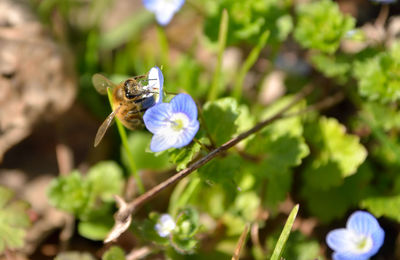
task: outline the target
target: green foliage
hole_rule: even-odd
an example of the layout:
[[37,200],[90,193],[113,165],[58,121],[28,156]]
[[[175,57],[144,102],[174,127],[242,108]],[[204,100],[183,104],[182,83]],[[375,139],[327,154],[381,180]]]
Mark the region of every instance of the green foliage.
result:
[[220,145],[227,141],[237,132],[238,126],[236,122],[239,116],[239,110],[237,102],[235,99],[229,97],[227,98],[223,98],[212,102],[208,102],[204,105],[204,109],[203,114],[206,126],[209,133],[216,145]]
[[305,48],[312,48],[327,53],[334,53],[338,48],[342,39],[348,31],[354,28],[355,23],[355,19],[348,15],[343,14],[339,9],[337,3],[330,0],[320,0],[313,2],[299,5],[296,10],[298,23],[294,31],[294,38]]
[[[260,159],[260,163],[248,165],[248,168],[252,174],[266,181],[266,189],[264,200],[265,205],[270,207],[275,208],[279,202],[284,200],[291,187],[292,181],[292,177],[291,168],[299,165],[302,161],[309,153],[309,149],[303,137],[303,129],[301,117],[297,116],[281,120],[273,123],[265,128],[252,139],[248,143],[246,147],[246,151]],[[268,108],[264,113],[263,118],[267,118],[286,105],[292,100],[291,97],[286,97]],[[295,112],[302,108],[305,104],[300,104],[289,112]]]
[[[178,171],[183,169],[187,167],[190,162],[194,159],[195,155],[199,152],[201,148],[200,144],[194,142],[188,146],[178,149],[173,148],[168,150],[169,161],[173,164],[177,165],[176,166],[176,170]],[[201,140],[204,141],[204,139]]]
[[271,260],[277,260],[281,259],[281,256],[283,252],[283,250],[289,237],[290,233],[299,209],[299,205],[296,205],[292,210],[280,235],[278,240],[271,257]]
[[59,177],[53,180],[48,190],[48,197],[52,205],[57,208],[69,212],[81,220],[78,226],[78,230],[82,236],[95,240],[103,240],[113,225],[113,221],[109,217],[112,213],[113,195],[121,195],[123,184],[123,177],[121,168],[115,162],[109,161],[103,161],[90,168],[86,177],[84,177],[77,171],[73,171],[68,175]]
[[[101,95],[96,95],[89,79],[94,72],[107,73],[118,83],[131,76],[144,74],[155,65],[161,67],[164,75],[165,102],[172,99],[172,93],[186,92],[191,95],[199,106],[200,128],[195,140],[185,147],[154,154],[148,148],[152,136],[144,129],[126,134],[123,125],[117,123],[122,145],[108,151],[117,162],[102,162],[91,167],[86,174],[76,171],[56,178],[49,187],[48,196],[51,205],[76,216],[78,234],[92,240],[103,240],[114,224],[113,216],[116,211],[113,195],[122,194],[123,187],[129,187],[119,164],[136,177],[139,193],[144,191],[138,175],[141,171],[167,179],[173,166],[178,172],[233,138],[248,130],[261,121],[274,116],[293,99],[303,86],[312,85],[314,90],[282,116],[228,150],[224,151],[191,174],[170,186],[133,214],[129,232],[133,230],[138,245],[149,248],[156,257],[175,259],[231,259],[246,224],[257,224],[261,246],[254,237],[243,247],[241,259],[251,258],[251,251],[256,259],[285,259],[331,259],[324,240],[327,231],[340,222],[354,209],[363,208],[380,217],[400,223],[400,194],[400,115],[398,109],[400,98],[400,43],[395,41],[393,9],[385,21],[359,11],[356,19],[342,11],[344,1],[324,0],[297,1],[289,0],[219,0],[187,1],[168,27],[155,26],[153,14],[143,9],[131,14],[118,25],[113,18],[113,0],[99,1],[83,1],[32,0],[42,19],[62,42],[66,43],[76,59],[79,78],[78,99],[79,107],[88,110],[100,120],[110,112]],[[28,223],[25,203],[11,200],[11,193],[0,187],[0,250],[21,248]],[[288,238],[294,218],[292,214],[278,243],[283,223],[281,218],[288,201],[301,202],[303,211],[299,223],[306,226],[311,218],[316,226],[310,234],[301,234],[302,226]],[[170,213],[177,226],[164,238],[154,229],[162,215],[153,211]],[[112,246],[103,256],[102,260],[125,259],[125,251]],[[68,252],[57,255],[56,259],[95,259],[91,255]],[[344,98],[340,103],[330,104],[327,98],[331,93],[341,93]],[[395,257],[386,255],[392,245],[385,241],[386,250],[375,258]],[[89,152],[89,161],[98,160],[97,153]],[[278,79],[271,77],[277,70],[283,76]],[[276,100],[265,105],[263,96]],[[203,33],[192,29],[204,25]],[[309,66],[313,68],[297,70],[296,66]],[[351,6],[363,6],[357,1],[352,1]]]
[[171,241],[171,245],[179,252],[190,252],[194,250],[197,244],[197,240],[194,237],[199,229],[199,216],[196,210],[192,208],[187,207],[180,211],[177,216],[176,227],[172,234]]
[[[145,152],[148,148],[150,144],[151,138],[151,134],[139,131],[134,131],[129,134],[128,139],[128,144],[131,150],[133,158],[134,158],[136,166],[138,170],[145,169],[155,169],[153,170],[163,169],[169,166],[168,161],[168,156],[165,154],[156,155],[153,153]],[[121,157],[122,161],[127,168],[129,166],[128,157],[125,149],[121,146]]]
[[48,192],[48,196],[51,204],[55,207],[73,214],[76,215],[80,215],[84,213],[88,203],[90,192],[88,183],[83,181],[81,174],[77,171],[74,171],[69,174],[65,176],[58,177],[57,179],[54,179],[50,185]]
[[333,78],[337,80],[340,84],[346,83],[351,75],[351,71],[352,67],[349,57],[337,55],[337,56],[323,54],[319,53],[321,54],[316,54],[311,57],[311,60],[316,69],[320,71],[327,77]]
[[326,189],[331,187],[340,185],[344,178],[354,174],[359,166],[365,159],[367,155],[367,151],[359,142],[359,138],[353,135],[347,134],[344,126],[339,123],[336,119],[332,118],[321,117],[317,122],[313,122],[308,125],[306,129],[305,134],[312,148],[315,157],[307,165],[304,174],[306,183],[318,189]]
[[123,250],[120,247],[116,246],[112,246],[106,251],[102,257],[102,260],[125,260],[125,254]]
[[0,186],[0,254],[4,252],[6,249],[11,250],[22,248],[24,244],[24,238],[26,234],[27,229],[30,225],[30,221],[27,212],[29,206],[26,202],[18,200],[13,200],[14,194],[11,190],[4,187]]
[[246,1],[224,0],[222,1],[214,1],[210,3],[208,17],[205,24],[205,33],[212,41],[216,41],[218,36],[218,31],[215,25],[219,23],[222,12],[222,10],[227,9],[229,16],[228,37],[227,41],[228,45],[231,45],[241,41],[247,42],[255,44],[257,42],[260,35],[267,31],[271,32],[270,39],[274,43],[284,41],[291,31],[293,26],[292,18],[289,13],[289,9],[291,1],[269,0],[252,0]]
[[[316,259],[320,260],[324,259],[320,256],[320,250],[318,241],[314,240],[310,240],[305,237],[300,231],[295,231],[291,233],[289,238],[285,246],[285,249],[282,255],[283,259],[290,259],[305,260]],[[266,242],[267,248],[273,248],[277,242],[278,238],[278,234],[270,237]]]
[[373,174],[369,165],[367,164],[362,164],[357,173],[344,179],[342,184],[340,186],[332,187],[324,190],[319,187],[312,185],[308,182],[302,185],[301,190],[301,194],[307,201],[307,209],[312,215],[318,217],[319,220],[323,222],[328,222],[341,217],[346,213],[349,208],[357,206],[360,201],[370,193],[369,187]]
[[355,63],[354,74],[355,77],[358,81],[359,91],[360,95],[365,97],[369,100],[384,103],[398,101],[400,98],[400,43],[397,42],[392,45],[390,52],[383,52],[379,53],[373,57]]

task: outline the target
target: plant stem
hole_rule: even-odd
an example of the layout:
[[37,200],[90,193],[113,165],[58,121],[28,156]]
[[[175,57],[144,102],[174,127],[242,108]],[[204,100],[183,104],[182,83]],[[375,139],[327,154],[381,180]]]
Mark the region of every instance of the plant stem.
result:
[[166,36],[164,28],[160,26],[157,26],[157,37],[158,41],[161,51],[161,62],[164,67],[168,68],[169,62],[169,47],[168,40]]
[[265,31],[261,36],[256,46],[252,49],[250,53],[241,67],[239,72],[237,75],[233,91],[233,96],[239,101],[241,98],[242,94],[243,84],[245,77],[250,69],[254,64],[257,60],[261,51],[264,47],[269,37],[270,33],[269,31]]
[[[131,173],[134,177],[140,194],[143,194],[145,191],[144,187],[139,175],[138,174],[135,162],[134,163],[133,155],[129,147],[127,139],[127,135],[125,129],[122,124],[118,119],[119,118],[115,118],[115,119],[120,137],[122,142],[122,144],[127,154],[128,159],[129,169]],[[110,104],[112,109],[113,109],[112,94],[109,88],[107,91]]]
[[211,101],[215,100],[218,96],[220,88],[221,78],[222,63],[224,51],[225,50],[228,30],[228,23],[229,19],[227,10],[225,8],[222,13],[219,30],[218,43],[218,55],[217,62],[214,75],[213,78],[212,84],[210,90],[208,94],[208,100]]

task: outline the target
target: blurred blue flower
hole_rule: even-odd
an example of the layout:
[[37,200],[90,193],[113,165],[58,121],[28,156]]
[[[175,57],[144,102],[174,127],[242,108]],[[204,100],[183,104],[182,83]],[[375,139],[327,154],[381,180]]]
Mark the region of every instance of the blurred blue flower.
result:
[[374,216],[367,212],[363,211],[355,211],[349,218],[346,224],[346,228],[336,229],[329,232],[326,238],[326,242],[331,249],[335,251],[333,255],[333,260],[365,260],[376,254],[384,242],[385,233]]
[[171,232],[175,229],[176,225],[172,217],[168,214],[165,214],[161,215],[156,225],[155,224],[155,229],[159,235],[159,236],[164,237],[168,236]]
[[370,0],[373,2],[380,3],[391,4],[396,2],[398,0]]
[[146,8],[147,9],[155,14],[157,22],[161,25],[164,26],[168,24],[171,20],[175,13],[180,10],[180,9],[183,5],[185,1],[186,0],[143,0],[143,3]]
[[199,128],[199,123],[197,119],[197,106],[189,94],[179,94],[173,98],[170,103],[160,103],[148,109],[145,113],[143,117],[144,122],[147,129],[154,134],[151,141],[150,148],[153,152],[159,152],[173,147],[176,148],[180,148],[190,143],[196,134]]

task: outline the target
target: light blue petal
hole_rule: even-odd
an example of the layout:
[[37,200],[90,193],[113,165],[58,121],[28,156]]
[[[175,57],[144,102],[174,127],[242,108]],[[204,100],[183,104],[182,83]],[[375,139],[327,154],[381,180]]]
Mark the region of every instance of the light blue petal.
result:
[[193,139],[198,131],[199,127],[199,123],[197,120],[194,122],[181,133],[178,137],[173,147],[176,148],[181,148],[189,144]]
[[165,26],[169,24],[173,17],[175,12],[168,10],[167,11],[161,12],[156,12],[156,19],[159,24],[163,26]]
[[147,129],[154,134],[156,134],[164,129],[169,127],[170,124],[169,119],[171,117],[172,111],[171,105],[168,103],[159,103],[148,109],[146,111],[143,117],[144,122]]
[[157,8],[157,6],[159,2],[159,0],[143,0],[142,2],[146,9],[148,9],[150,11],[154,12]]
[[335,252],[332,257],[333,260],[365,260],[369,259],[369,257],[364,255],[360,255],[352,253],[346,252]]
[[183,6],[184,2],[184,0],[144,0],[143,3],[147,9],[154,13],[155,13],[157,22],[161,25],[165,26],[166,25],[170,22],[175,13]]
[[151,151],[156,152],[160,152],[168,149],[174,147],[175,144],[178,137],[177,136],[177,135],[170,134],[170,135],[162,133],[161,134],[157,134],[153,135],[150,145],[150,147]]
[[177,113],[180,112],[186,114],[189,118],[190,122],[191,121],[197,120],[197,107],[194,101],[190,95],[186,94],[178,94],[178,95],[174,97],[171,101],[172,109],[173,113]]
[[351,248],[354,243],[352,239],[353,236],[349,230],[343,228],[339,229],[336,229],[329,232],[326,238],[326,242],[327,244],[332,250],[341,252],[346,251],[348,251],[350,247]]
[[373,215],[367,212],[363,211],[355,211],[349,218],[346,225],[347,229],[353,230],[355,233],[359,234],[368,235],[372,234],[378,230],[380,229],[379,223]]
[[151,68],[148,75],[149,81],[149,85],[151,90],[159,92],[158,93],[158,94],[154,96],[158,97],[156,101],[156,103],[158,103],[162,102],[163,96],[163,86],[164,80],[162,72],[156,65],[155,67]]
[[164,78],[161,70],[156,66],[155,68],[158,70],[159,87],[159,98],[157,102],[158,103],[162,102],[163,98],[163,88]]
[[385,234],[384,230],[383,229],[379,227],[379,229],[374,232],[371,236],[373,243],[373,245],[370,251],[371,256],[375,255],[379,250],[382,246],[384,242]]

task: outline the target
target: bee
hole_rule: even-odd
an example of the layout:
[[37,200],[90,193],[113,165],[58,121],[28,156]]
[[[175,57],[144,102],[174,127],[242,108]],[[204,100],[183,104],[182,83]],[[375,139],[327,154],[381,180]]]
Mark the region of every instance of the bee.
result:
[[99,144],[113,121],[114,117],[117,117],[126,128],[133,130],[143,128],[143,115],[146,110],[155,104],[159,94],[149,87],[149,80],[147,74],[129,78],[117,85],[112,82],[101,74],[94,74],[92,78],[92,82],[96,90],[101,94],[106,94],[109,87],[112,92],[112,104],[113,110],[101,125],[99,128],[95,137],[94,146],[95,147]]

